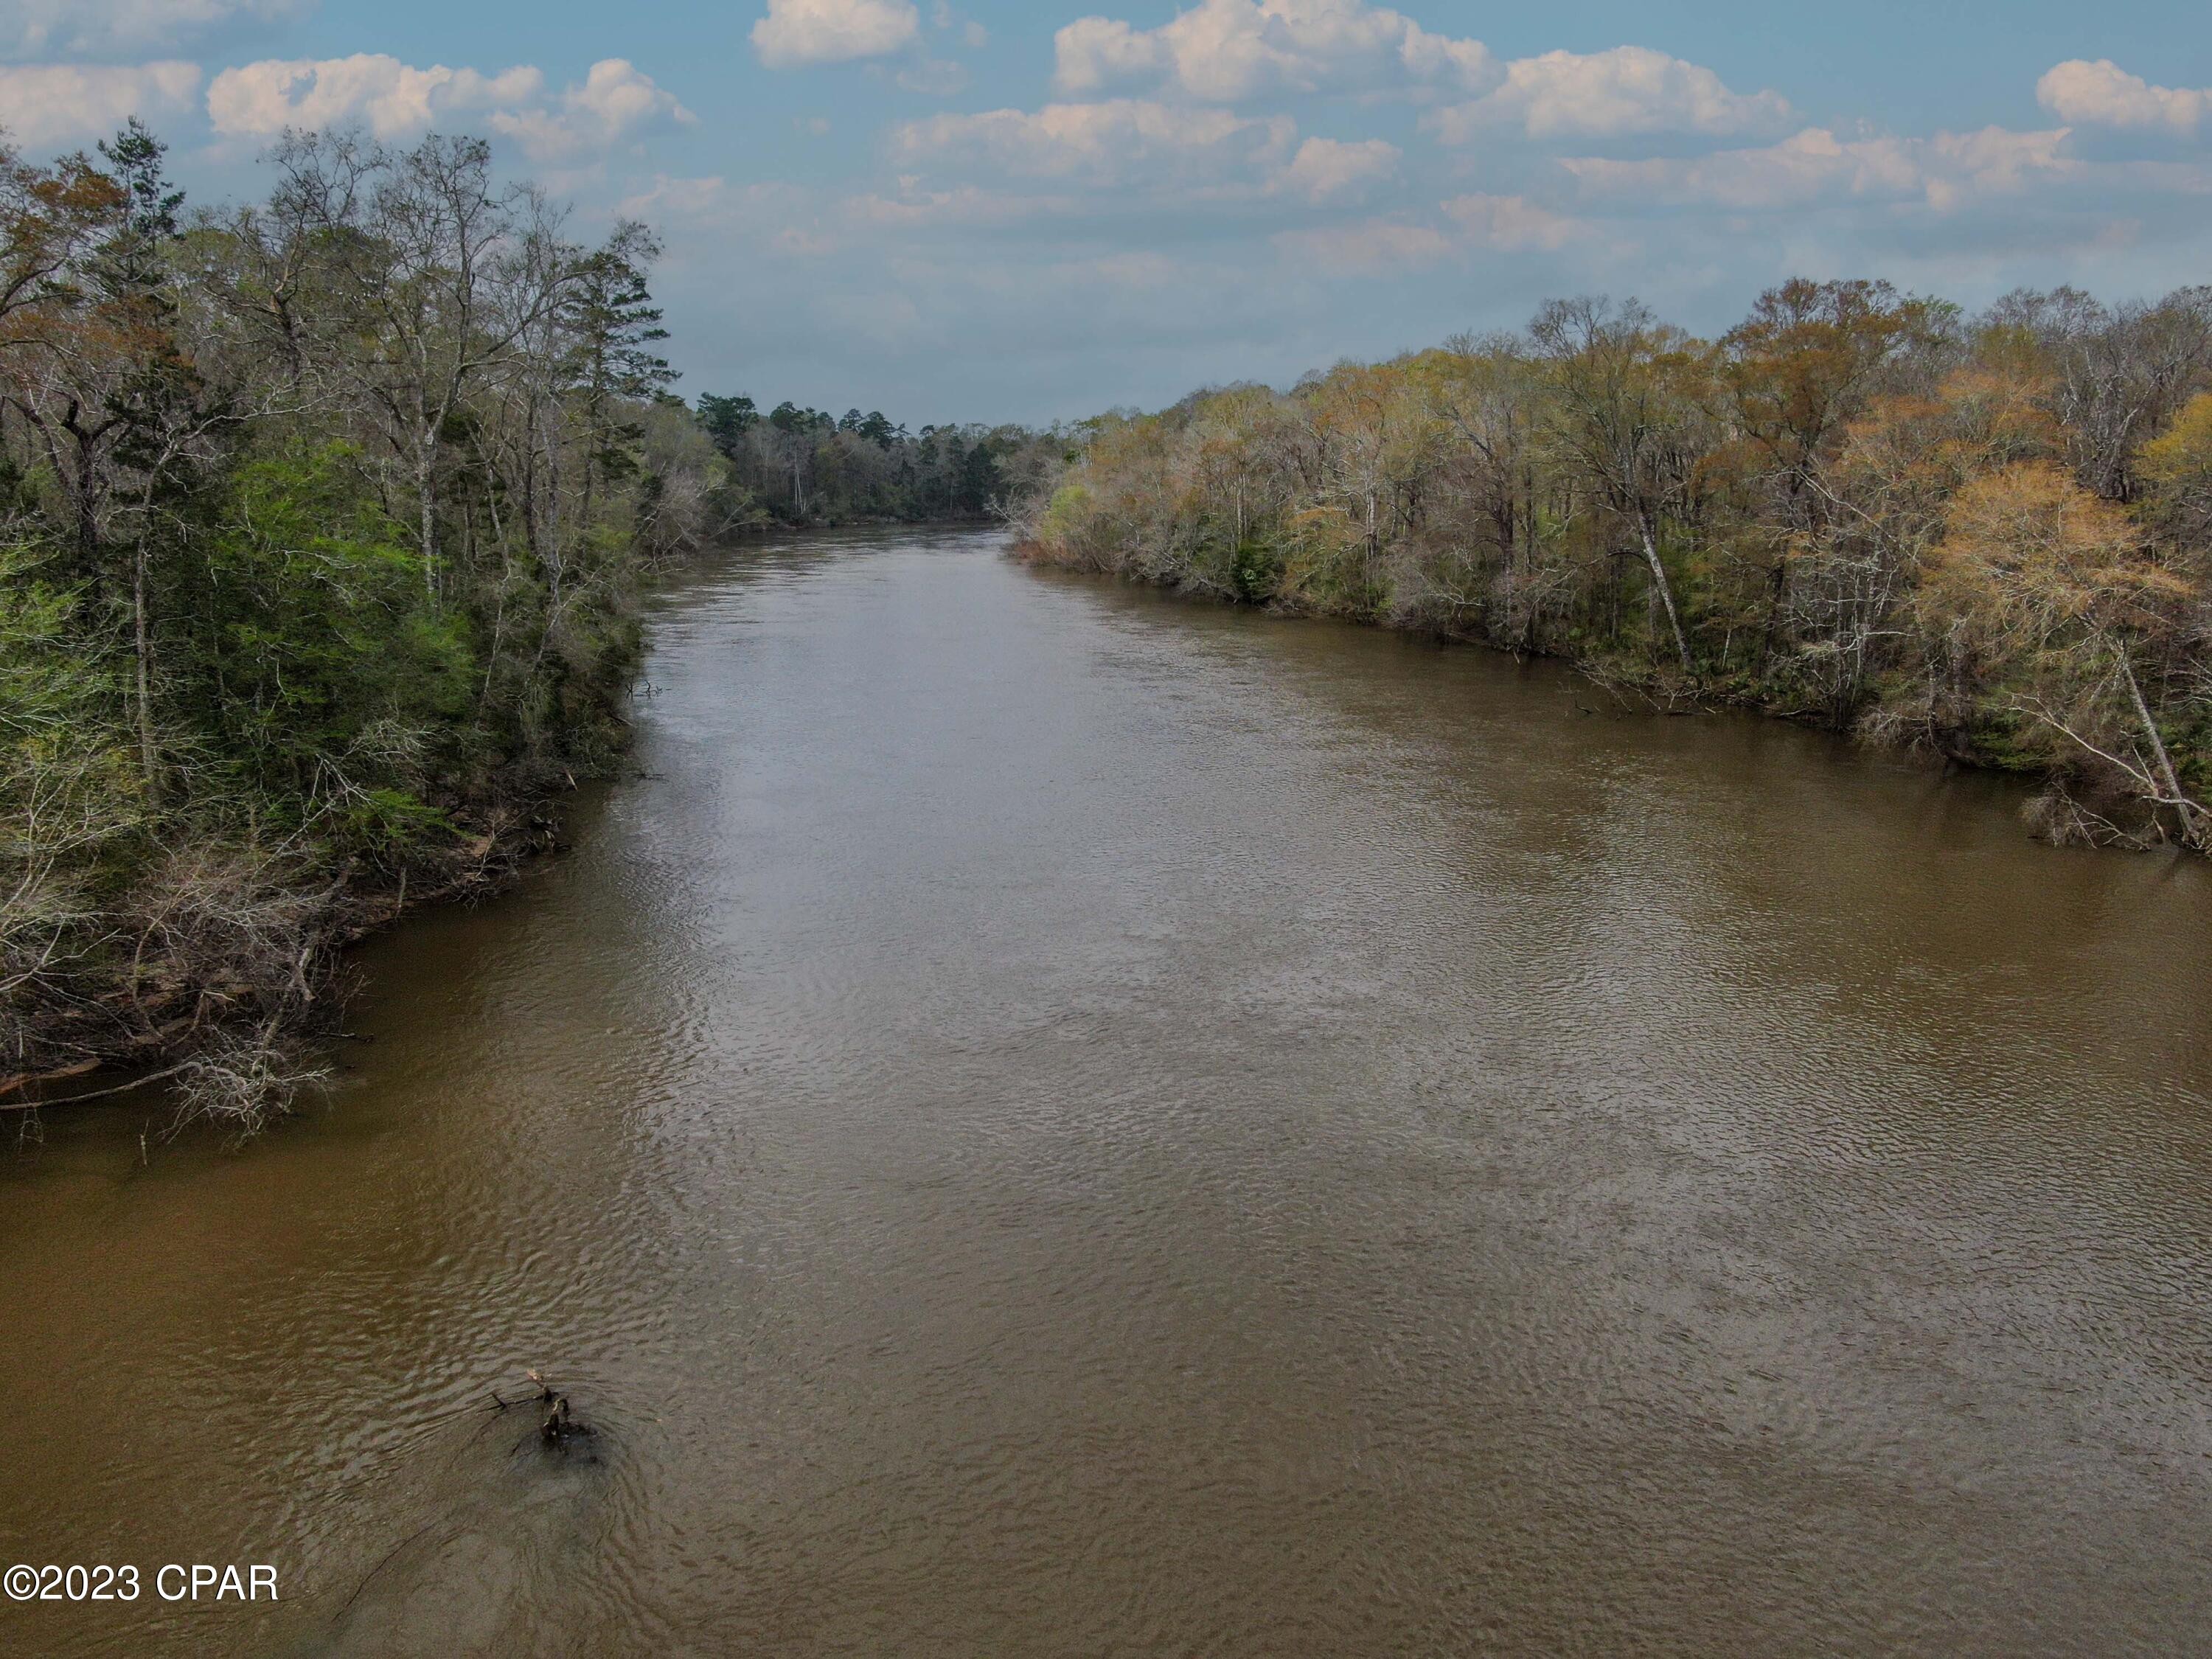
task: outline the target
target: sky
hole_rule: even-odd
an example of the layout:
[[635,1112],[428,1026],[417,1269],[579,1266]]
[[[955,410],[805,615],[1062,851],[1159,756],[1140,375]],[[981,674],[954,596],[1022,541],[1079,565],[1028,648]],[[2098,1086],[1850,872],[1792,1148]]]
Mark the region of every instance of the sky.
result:
[[571,205],[573,234],[593,240],[624,216],[653,224],[665,247],[655,279],[683,390],[882,411],[903,422],[1074,419],[1112,407],[1159,408],[1202,384],[1267,380],[1523,323],[1547,296],[1631,295],[1696,331],[1723,331],[1763,289],[1790,276],[1871,276],[1976,306],[2018,286],[2071,283],[2116,301],[2212,279],[2212,18],[2203,0],[1860,0],[1816,8],[1735,0],[1559,0],[1548,6],[1356,0],[751,0],[627,5],[569,0],[0,0],[0,128],[34,158],[88,145],[137,112],[172,144],[172,170],[202,202],[251,196],[266,187],[258,155],[285,126],[356,125],[394,145],[433,129],[489,137],[503,171],[541,181]]

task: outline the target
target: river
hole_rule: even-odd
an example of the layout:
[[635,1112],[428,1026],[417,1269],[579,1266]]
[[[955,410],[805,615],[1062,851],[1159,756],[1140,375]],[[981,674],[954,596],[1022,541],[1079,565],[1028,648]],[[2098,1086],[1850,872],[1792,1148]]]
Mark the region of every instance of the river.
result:
[[[278,1604],[0,1605],[0,1651],[29,1654],[2177,1654],[2212,1634],[2212,878],[2166,858],[2052,850],[2027,839],[2012,785],[1934,772],[1771,721],[1626,713],[1567,672],[1375,632],[1197,605],[1010,562],[991,535],[877,532],[793,539],[705,560],[655,593],[634,775],[581,798],[562,854],[495,903],[417,918],[366,948],[343,1079],[327,1099],[255,1143],[149,1139],[143,1100],[46,1115],[43,1142],[0,1148],[0,1561],[272,1564]],[[599,1432],[563,1457],[487,1402],[535,1366]]]

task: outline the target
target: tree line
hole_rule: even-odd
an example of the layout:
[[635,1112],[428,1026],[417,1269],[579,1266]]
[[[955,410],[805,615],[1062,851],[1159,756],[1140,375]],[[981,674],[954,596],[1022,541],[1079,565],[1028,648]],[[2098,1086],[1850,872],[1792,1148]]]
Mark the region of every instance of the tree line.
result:
[[655,240],[634,222],[587,244],[539,189],[498,180],[483,142],[438,136],[397,150],[343,134],[291,134],[271,152],[265,200],[193,210],[168,179],[161,143],[135,121],[96,151],[37,164],[0,143],[0,1109],[23,1077],[130,1057],[173,1073],[188,1109],[253,1118],[305,1078],[285,1039],[331,1000],[336,945],[408,896],[481,882],[532,826],[532,802],[615,753],[637,641],[632,599],[641,568],[751,515],[713,440],[674,397],[648,282]]
[[1869,281],[1792,282],[1761,295],[1745,320],[1716,340],[1668,325],[1640,305],[1583,298],[1547,304],[1523,331],[1466,337],[1380,364],[1344,363],[1283,393],[1255,385],[1204,391],[1157,416],[1114,415],[1087,423],[1080,461],[1024,520],[1032,556],[1243,602],[1348,617],[1572,659],[1626,694],[1737,702],[1974,764],[2028,770],[2048,781],[2033,811],[2057,840],[2212,846],[2212,286],[2184,289],[2154,303],[2106,304],[2075,289],[2015,293],[1980,314]]
[[787,401],[763,415],[750,396],[707,394],[697,399],[696,418],[730,469],[731,482],[757,522],[795,525],[991,518],[1009,502],[1034,491],[1065,460],[1066,435],[1012,425],[923,425],[917,433],[891,422],[883,413],[851,408],[842,418]]

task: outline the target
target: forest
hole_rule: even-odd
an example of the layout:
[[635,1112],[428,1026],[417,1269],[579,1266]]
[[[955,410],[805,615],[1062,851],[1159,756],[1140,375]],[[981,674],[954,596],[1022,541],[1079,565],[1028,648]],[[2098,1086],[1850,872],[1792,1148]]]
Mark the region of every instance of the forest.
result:
[[542,793],[601,766],[621,744],[619,702],[635,653],[634,586],[645,562],[711,533],[726,486],[712,443],[672,399],[647,278],[656,246],[635,223],[590,246],[568,239],[562,210],[532,186],[499,183],[481,141],[434,137],[400,152],[342,135],[294,135],[273,153],[265,202],[193,211],[167,179],[162,144],[135,122],[97,150],[40,165],[0,151],[0,1073],[13,1081],[130,1060],[173,1079],[186,1112],[249,1121],[284,1104],[312,1073],[289,1039],[334,1001],[337,946],[414,896],[483,884],[529,836]]
[[763,416],[750,396],[706,394],[697,399],[696,417],[728,465],[730,484],[741,493],[755,522],[800,526],[994,518],[1018,500],[1035,495],[1064,463],[1069,440],[1058,431],[1036,432],[1019,426],[927,425],[914,433],[880,413],[852,408],[842,417],[786,401]]
[[542,190],[498,178],[484,142],[436,136],[398,150],[343,133],[292,134],[270,153],[264,201],[195,208],[169,180],[163,143],[135,121],[93,153],[37,163],[0,146],[0,1124],[42,1083],[120,1062],[169,1084],[182,1115],[253,1126],[319,1075],[301,1036],[326,1027],[342,996],[341,946],[414,900],[484,891],[550,830],[547,797],[606,767],[623,749],[640,578],[660,560],[773,520],[980,514],[1018,471],[1028,434],[847,428],[786,407],[754,426],[746,400],[704,398],[696,414],[675,397],[649,282],[658,244],[637,222],[584,243]]
[[1589,298],[1547,303],[1522,331],[1466,337],[1382,364],[1342,363],[1283,392],[1250,385],[1202,391],[1159,415],[1114,414],[1087,423],[1079,462],[1021,521],[1028,556],[1233,601],[1364,621],[1573,660],[1623,698],[1666,708],[1742,705],[1971,765],[2020,770],[2043,781],[2030,811],[2037,831],[2058,841],[2212,850],[2212,286],[2116,306],[2070,289],[2014,294],[1979,314],[1872,281],[1798,281],[1762,295],[1741,324],[1711,340],[1665,323],[1639,304]]
[[485,891],[553,830],[546,803],[622,753],[641,582],[659,562],[766,526],[1008,517],[1030,556],[1280,610],[1343,617],[1574,660],[1624,698],[1672,708],[1733,702],[2043,781],[2035,824],[2052,839],[2212,849],[2212,289],[2113,306],[2069,289],[2014,295],[1980,314],[1870,282],[1790,283],[1715,340],[1601,299],[1552,303],[1525,329],[1310,376],[1286,392],[1241,385],[1070,428],[894,424],[884,414],[675,393],[650,276],[660,249],[642,223],[581,241],[544,191],[500,179],[481,140],[434,136],[398,149],[344,133],[294,133],[270,152],[264,200],[196,206],[170,180],[161,143],[135,121],[94,152],[38,163],[0,147],[0,1111],[21,1111],[38,1084],[124,1062],[170,1084],[184,1115],[253,1125],[319,1075],[307,1043],[343,1002],[342,946],[414,901]]

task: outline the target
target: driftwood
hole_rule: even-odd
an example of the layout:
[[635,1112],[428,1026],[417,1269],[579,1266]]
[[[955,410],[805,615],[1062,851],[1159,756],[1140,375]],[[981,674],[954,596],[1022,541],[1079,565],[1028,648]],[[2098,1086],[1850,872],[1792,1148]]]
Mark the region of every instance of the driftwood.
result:
[[525,1373],[537,1387],[537,1392],[510,1400],[494,1391],[495,1409],[501,1413],[526,1407],[535,1408],[539,1419],[536,1437],[546,1449],[567,1452],[578,1442],[595,1437],[597,1431],[575,1418],[568,1395],[553,1389],[536,1370]]
[[[16,1073],[0,1074],[0,1113],[33,1114],[41,1109],[103,1099],[202,1071],[222,1073],[238,1056],[239,1039],[258,1029],[264,1043],[292,1043],[343,1007],[344,989],[333,984],[343,951],[417,908],[435,903],[474,902],[497,892],[513,878],[525,860],[554,844],[555,824],[544,816],[510,811],[452,848],[432,882],[410,882],[404,870],[393,887],[361,888],[343,872],[319,892],[296,890],[281,896],[301,908],[295,934],[257,981],[240,975],[238,963],[132,963],[129,982],[73,1003],[23,1015]],[[212,1115],[229,1116],[232,1096],[266,1073],[279,1097],[248,1113],[248,1129],[287,1109],[293,1086],[313,1081],[316,1074],[295,1066],[228,1066],[240,1080]],[[34,1098],[40,1088],[104,1071],[126,1072],[152,1067],[122,1082],[79,1093]]]
[[[112,1086],[66,1097],[17,1101],[0,1101],[0,1112],[33,1112],[48,1106],[69,1106],[123,1094],[175,1077],[188,1068],[189,1061],[158,1070]],[[0,1094],[27,1081],[46,1081],[58,1076],[81,1074],[98,1067],[102,1062],[88,1061],[68,1073],[46,1074],[42,1078],[10,1079],[0,1086]]]

